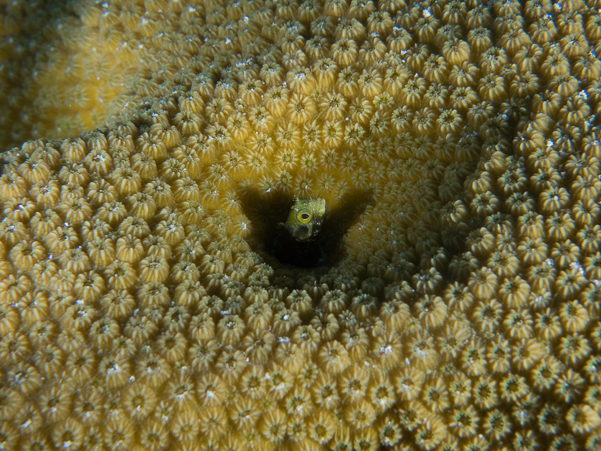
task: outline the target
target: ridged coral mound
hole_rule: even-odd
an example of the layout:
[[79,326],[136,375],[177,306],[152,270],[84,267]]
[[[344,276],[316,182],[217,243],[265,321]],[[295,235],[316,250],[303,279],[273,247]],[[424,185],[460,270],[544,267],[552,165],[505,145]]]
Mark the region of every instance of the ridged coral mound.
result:
[[[142,3],[106,2],[105,15],[131,18],[132,42],[143,47],[147,67],[110,127],[60,141],[32,140],[4,155],[0,233],[0,448],[4,450],[274,450],[598,450],[601,446],[601,311],[600,140],[601,4],[597,1],[461,2],[455,0],[406,4],[401,0],[363,1],[196,2],[148,0]],[[322,233],[337,240],[316,268],[279,263],[270,253],[269,217],[292,196],[325,198],[328,207]],[[135,20],[147,10],[153,19]]]
[[140,64],[136,48],[130,40],[125,12],[119,19],[106,12],[102,3],[85,0],[0,0],[0,121],[0,151],[34,138],[54,139],[77,135],[83,131],[102,125],[107,115],[120,106],[120,95],[126,91],[126,84],[131,80]]

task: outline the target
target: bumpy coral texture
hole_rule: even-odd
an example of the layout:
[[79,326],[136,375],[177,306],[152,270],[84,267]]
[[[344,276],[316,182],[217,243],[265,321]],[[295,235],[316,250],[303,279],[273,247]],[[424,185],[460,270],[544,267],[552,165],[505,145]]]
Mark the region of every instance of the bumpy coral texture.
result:
[[[32,140],[7,153],[0,183],[3,216],[0,225],[0,445],[1,449],[138,450],[519,450],[598,450],[601,445],[601,325],[600,127],[601,19],[599,1],[426,1],[418,3],[332,0],[199,2],[148,0],[143,2],[107,1],[97,19],[130,33],[129,43],[142,51],[144,70],[109,127],[61,141]],[[322,196],[333,213],[349,211],[338,250],[320,267],[305,269],[279,263],[265,251],[270,238],[255,218],[278,198]]]
[[[94,5],[90,0],[0,0],[0,124],[0,150],[4,151],[14,145],[33,138],[43,137],[51,139],[75,136],[83,131],[102,125],[107,114],[121,105],[119,101],[139,65],[137,51],[129,37],[125,16],[118,18],[107,11],[108,3]],[[142,17],[134,17],[137,22]]]

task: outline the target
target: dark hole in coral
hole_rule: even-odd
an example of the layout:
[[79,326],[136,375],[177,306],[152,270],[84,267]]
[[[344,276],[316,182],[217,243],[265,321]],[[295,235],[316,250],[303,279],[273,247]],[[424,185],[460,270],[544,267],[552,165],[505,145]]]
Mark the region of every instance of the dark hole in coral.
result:
[[349,228],[356,222],[367,207],[373,200],[373,195],[371,191],[355,191],[347,193],[335,206],[326,204],[326,212],[323,219],[321,229],[316,240],[309,242],[299,242],[289,235],[283,225],[286,221],[294,200],[293,196],[276,193],[261,193],[256,190],[243,189],[238,192],[244,214],[251,220],[251,234],[248,240],[254,251],[262,255],[273,263],[274,259],[282,264],[302,268],[314,268],[320,266],[332,266],[344,256],[342,241]]

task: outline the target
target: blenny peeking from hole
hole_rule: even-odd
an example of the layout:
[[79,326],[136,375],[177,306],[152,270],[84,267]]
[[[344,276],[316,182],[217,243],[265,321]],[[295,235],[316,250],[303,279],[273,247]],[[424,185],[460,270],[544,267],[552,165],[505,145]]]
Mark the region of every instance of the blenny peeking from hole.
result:
[[274,241],[274,250],[273,254],[280,262],[301,267],[314,267],[324,263],[326,255],[319,239],[319,235],[326,210],[326,200],[319,198],[295,198],[286,222],[278,224],[278,232]]

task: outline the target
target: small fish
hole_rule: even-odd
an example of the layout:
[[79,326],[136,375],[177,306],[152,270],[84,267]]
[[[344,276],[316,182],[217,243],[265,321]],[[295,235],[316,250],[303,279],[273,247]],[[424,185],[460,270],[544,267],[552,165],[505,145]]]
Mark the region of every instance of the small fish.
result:
[[300,242],[309,242],[315,240],[320,231],[325,210],[326,203],[324,199],[318,198],[296,198],[290,212],[287,220],[284,226],[290,235],[296,240]]

